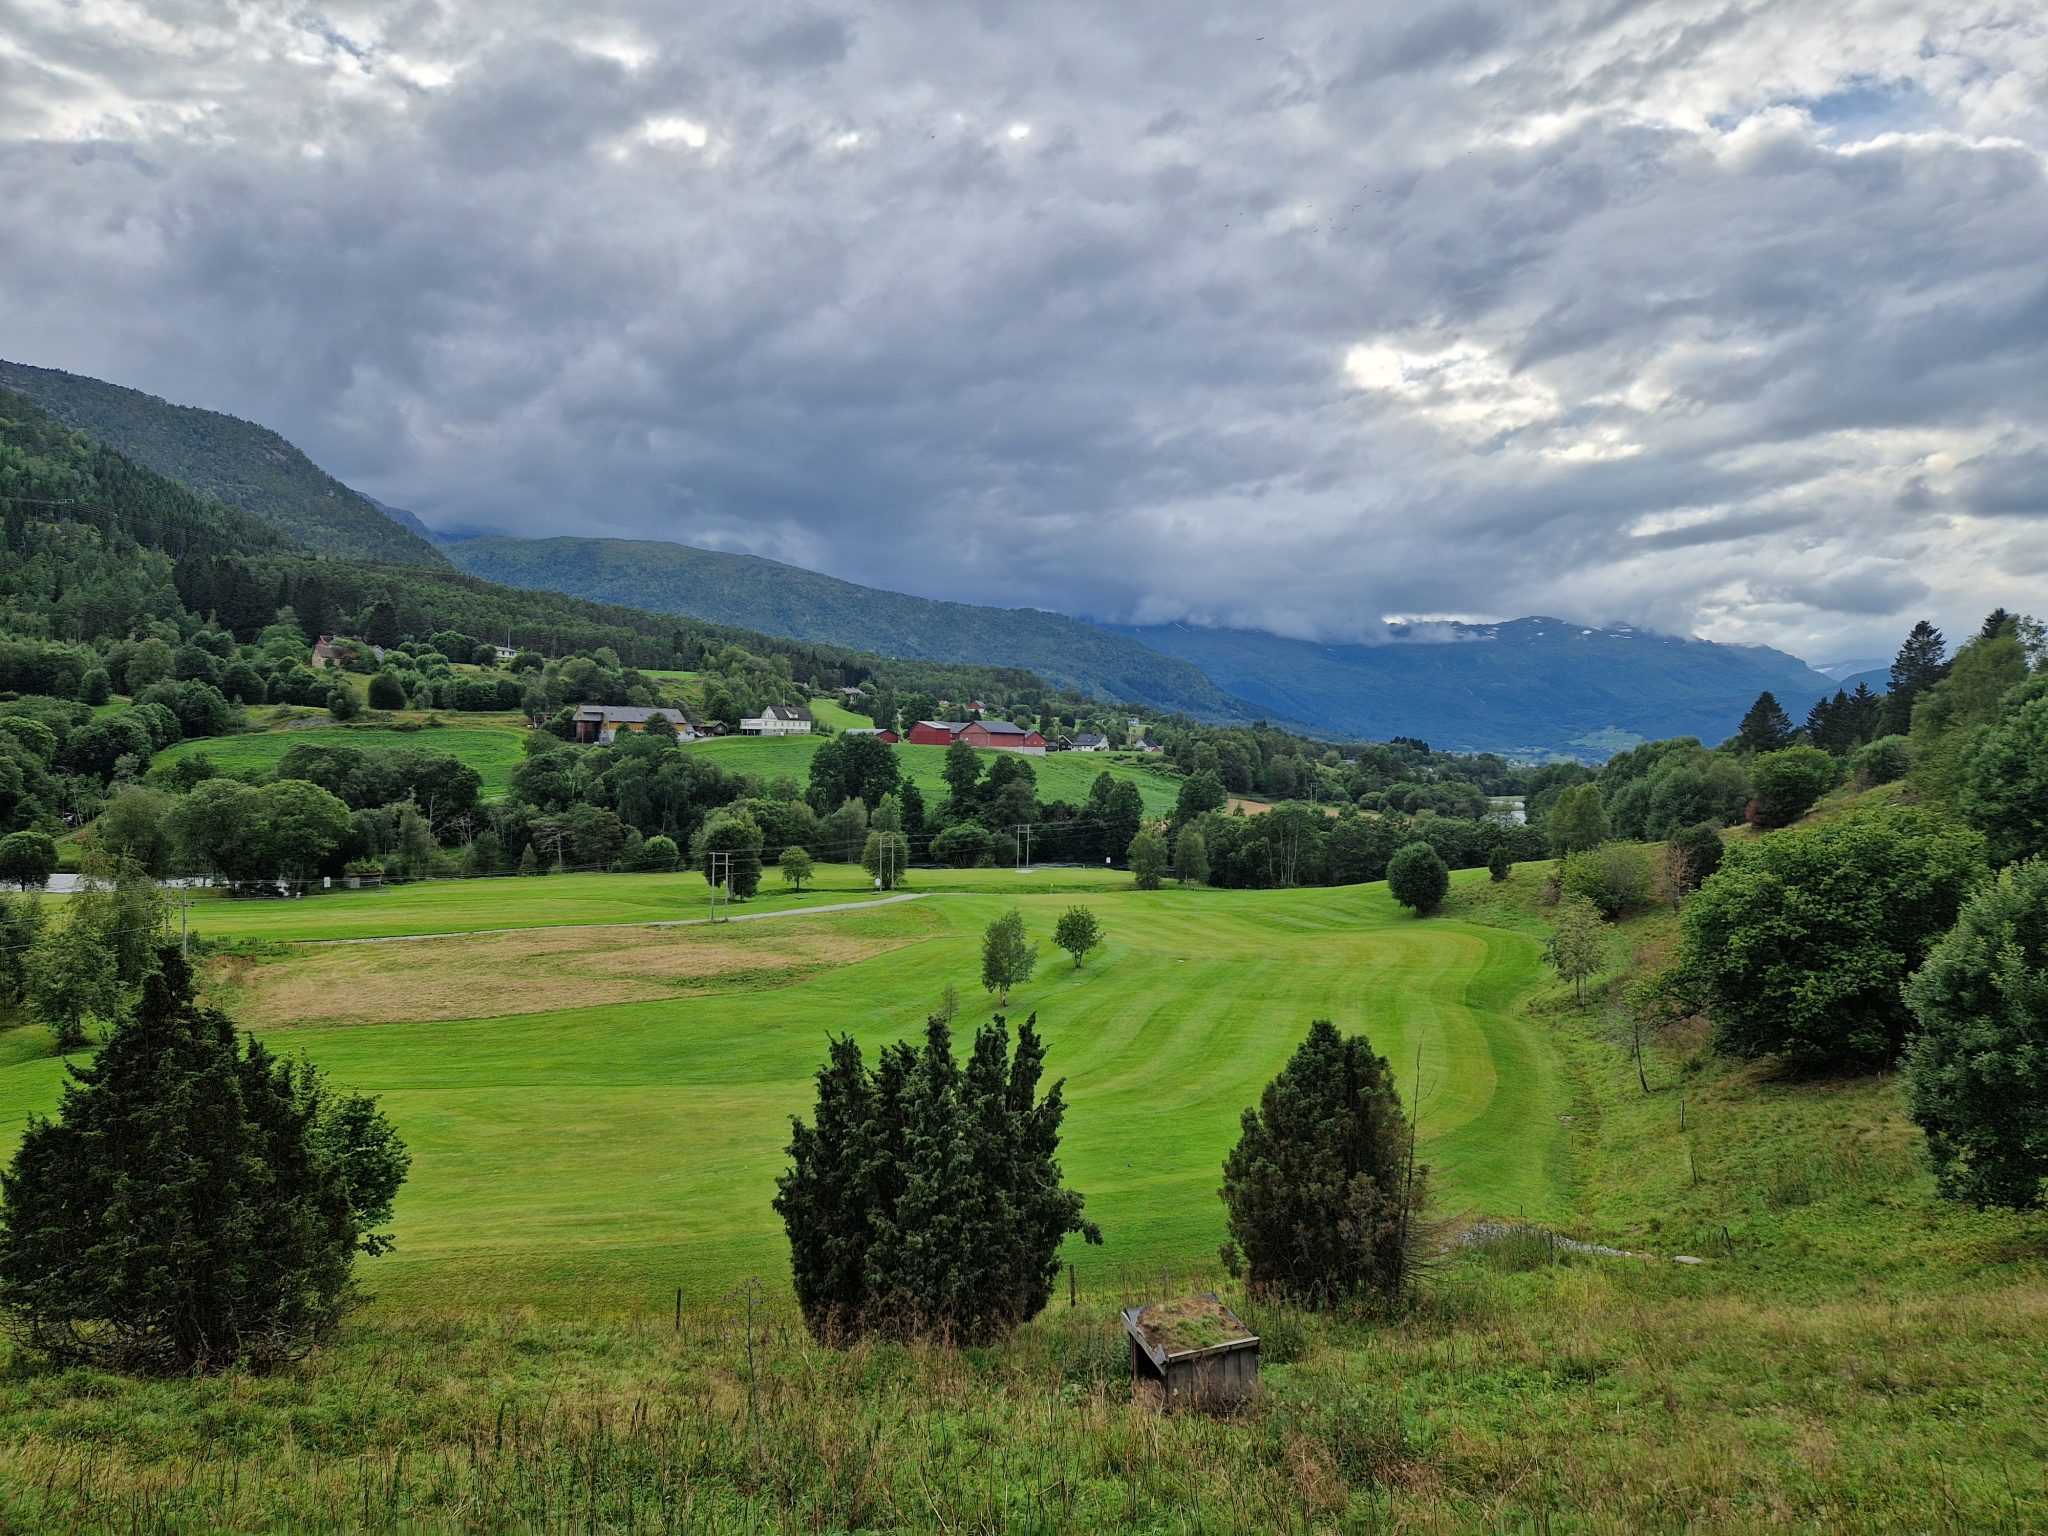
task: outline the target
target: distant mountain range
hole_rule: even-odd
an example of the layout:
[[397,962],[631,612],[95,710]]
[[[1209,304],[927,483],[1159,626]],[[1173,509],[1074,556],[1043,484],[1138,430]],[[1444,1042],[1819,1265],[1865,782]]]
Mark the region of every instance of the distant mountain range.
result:
[[1275,715],[1310,720],[1328,734],[1369,739],[1414,735],[1444,749],[1600,756],[1643,739],[1692,734],[1712,744],[1729,736],[1760,692],[1772,690],[1795,719],[1835,684],[1784,652],[1663,635],[1626,626],[1589,627],[1553,618],[1530,617],[1497,624],[1441,624],[1418,630],[1391,625],[1379,643],[1334,645],[1287,639],[1263,633],[1173,625],[1123,628],[1119,631],[1152,648],[1194,663],[1220,686]]
[[1107,701],[1130,701],[1211,721],[1248,720],[1262,712],[1246,700],[1232,698],[1189,662],[1178,660],[1115,632],[1060,614],[1034,609],[1001,609],[923,598],[859,585],[768,559],[661,542],[608,539],[480,537],[446,543],[442,551],[459,569],[488,580],[671,613],[894,656],[1029,668],[1055,687],[1070,687]]
[[256,517],[312,553],[386,563],[444,567],[446,562],[416,527],[405,526],[368,498],[319,469],[300,450],[273,431],[229,415],[174,404],[139,391],[64,372],[0,360],[0,385],[26,396],[58,420],[163,475]]
[[242,420],[59,371],[0,361],[0,385],[20,391],[65,423],[158,471],[259,518],[306,551],[338,558],[456,569],[502,584],[699,618],[723,625],[886,656],[1027,668],[1057,687],[1213,722],[1262,720],[1337,739],[1421,738],[1442,749],[1599,757],[1643,739],[1690,734],[1712,743],[1731,735],[1750,702],[1768,688],[1797,719],[1816,698],[1864,680],[1881,691],[1886,671],[1863,660],[1834,663],[1823,673],[1782,652],[1536,617],[1489,625],[1392,626],[1372,644],[1322,644],[1255,632],[1182,626],[1109,626],[1039,609],[997,609],[870,588],[774,561],[656,541],[574,538],[439,538],[410,512],[366,497],[322,471],[277,433]]

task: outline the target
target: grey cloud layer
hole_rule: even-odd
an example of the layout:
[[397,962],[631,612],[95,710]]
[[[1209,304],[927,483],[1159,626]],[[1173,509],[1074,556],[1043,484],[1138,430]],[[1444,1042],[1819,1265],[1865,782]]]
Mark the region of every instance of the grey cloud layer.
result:
[[665,537],[763,553],[904,590],[1140,619],[1191,618],[1342,638],[1390,613],[1623,619],[1831,655],[1886,649],[1921,611],[1956,628],[1995,602],[2034,608],[2048,556],[2048,173],[2048,26],[2033,5],[1838,3],[1500,5],[1208,7],[1183,3],[718,7],[338,4],[326,7],[0,0],[0,354],[97,374],[276,425],[342,476],[447,526]]

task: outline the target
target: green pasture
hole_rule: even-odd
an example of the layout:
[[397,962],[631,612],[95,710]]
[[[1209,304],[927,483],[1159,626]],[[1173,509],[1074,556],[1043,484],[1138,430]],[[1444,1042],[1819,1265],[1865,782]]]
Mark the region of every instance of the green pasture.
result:
[[817,698],[810,701],[809,708],[816,723],[836,731],[851,729],[871,729],[875,723],[871,717],[854,712],[832,699]]
[[504,795],[511,771],[523,758],[523,731],[503,726],[452,725],[405,731],[379,727],[335,725],[200,739],[178,743],[155,756],[155,765],[197,755],[207,756],[223,773],[270,772],[293,744],[306,741],[363,748],[425,748],[452,754],[480,772],[486,798]]
[[[1178,795],[1179,780],[1153,768],[1130,762],[1108,761],[1094,754],[1058,753],[1026,759],[1034,769],[1039,800],[1083,804],[1097,776],[1104,771],[1138,786],[1147,813],[1161,815],[1171,812]],[[816,736],[755,737],[734,735],[698,743],[691,748],[736,773],[757,773],[765,779],[783,773],[807,783],[810,760],[824,739]],[[916,783],[929,806],[939,804],[948,794],[942,774],[947,747],[902,744],[895,747],[905,776]],[[986,764],[1003,754],[985,750],[979,754]]]
[[[1126,1271],[1211,1265],[1224,1232],[1215,1185],[1239,1118],[1316,1016],[1368,1033],[1411,1091],[1419,1075],[1422,1138],[1442,1208],[1539,1215],[1563,1208],[1566,1089],[1550,1038],[1515,1006],[1539,975],[1537,943],[1510,929],[1405,915],[1378,886],[1290,892],[1104,890],[1095,871],[1068,871],[1019,893],[1007,871],[948,877],[960,888],[865,911],[797,915],[775,922],[824,925],[879,952],[793,981],[664,1001],[581,1007],[570,984],[549,1011],[449,1023],[394,1023],[272,1031],[273,1046],[311,1054],[342,1082],[381,1094],[416,1157],[398,1215],[399,1252],[367,1267],[368,1284],[395,1300],[427,1305],[532,1305],[550,1313],[656,1304],[678,1284],[697,1297],[756,1272],[777,1289],[786,1284],[784,1243],[769,1204],[792,1112],[803,1111],[829,1035],[848,1030],[869,1047],[916,1032],[949,983],[960,990],[962,1038],[993,1009],[977,983],[981,929],[1014,903],[1043,947],[1039,975],[1012,997],[1012,1015],[1038,1012],[1054,1074],[1068,1079],[1065,1167],[1109,1241],[1069,1253],[1100,1286]],[[690,915],[704,887],[693,877],[563,877],[440,886],[273,903],[208,901],[192,912],[200,934],[289,937],[545,922],[586,923]],[[61,1068],[43,1057],[0,1065],[0,1122],[54,1106]],[[1056,916],[1079,897],[1102,917],[1110,942],[1079,971],[1049,943]],[[403,971],[435,965],[433,941],[371,947]]]

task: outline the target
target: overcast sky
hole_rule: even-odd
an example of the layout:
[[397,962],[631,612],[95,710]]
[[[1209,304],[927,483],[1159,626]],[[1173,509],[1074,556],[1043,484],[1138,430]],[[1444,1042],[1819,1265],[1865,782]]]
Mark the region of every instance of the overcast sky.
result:
[[1785,647],[1816,661],[1889,653],[1915,616],[1965,630],[1990,606],[2048,607],[2048,14],[2038,0],[1206,5],[1187,0],[671,5],[0,0],[0,356],[99,376],[272,425],[345,480],[446,528],[655,537],[767,555],[884,587],[1126,620],[1186,619],[1349,638],[1396,614],[1617,620]]

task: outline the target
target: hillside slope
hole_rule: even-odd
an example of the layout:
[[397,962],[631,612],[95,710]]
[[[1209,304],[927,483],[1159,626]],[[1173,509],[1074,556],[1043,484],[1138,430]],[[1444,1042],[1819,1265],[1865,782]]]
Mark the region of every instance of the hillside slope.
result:
[[871,588],[763,558],[704,550],[672,543],[610,539],[482,537],[450,543],[444,553],[462,570],[493,581],[670,613],[894,656],[1026,668],[1054,684],[1112,701],[1133,701],[1207,720],[1248,720],[1261,711],[1219,689],[1198,667],[1086,622],[1038,609],[1001,609],[928,599]]
[[1839,686],[1783,652],[1662,635],[1623,626],[1594,629],[1551,618],[1531,617],[1501,624],[1432,626],[1427,639],[1393,628],[1385,644],[1322,645],[1261,633],[1171,625],[1123,628],[1132,639],[1198,665],[1222,688],[1277,716],[1307,720],[1330,732],[1366,739],[1415,735],[1442,749],[1605,753],[1639,740],[1690,734],[1712,744],[1730,735],[1760,691],[1773,690],[1796,721],[1815,698]]
[[0,385],[21,393],[62,422],[155,471],[247,513],[285,534],[297,546],[318,555],[441,568],[447,563],[427,541],[380,510],[374,502],[319,469],[300,450],[273,431],[236,417],[171,403],[139,391],[64,372],[0,360]]

